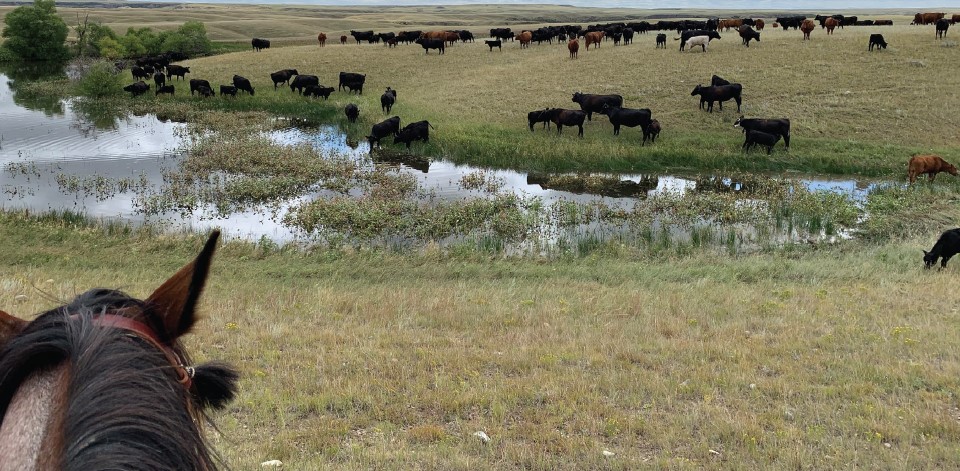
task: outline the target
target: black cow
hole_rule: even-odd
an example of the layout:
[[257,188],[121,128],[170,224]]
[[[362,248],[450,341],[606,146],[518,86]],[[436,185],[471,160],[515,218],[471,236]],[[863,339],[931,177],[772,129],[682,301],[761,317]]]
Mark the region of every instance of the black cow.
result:
[[172,85],[166,85],[164,86],[159,86],[156,91],[155,96],[157,96],[161,94],[169,94],[174,97],[175,91],[175,87]]
[[760,33],[754,30],[751,26],[747,25],[743,25],[738,30],[739,34],[742,39],[744,46],[749,47],[750,40],[755,40],[760,43]]
[[935,23],[936,33],[936,39],[942,39],[945,35],[950,25],[950,21],[945,18],[941,18]]
[[396,38],[396,34],[392,32],[387,32],[389,33],[379,33],[376,35],[379,39],[385,43],[387,43],[391,40]]
[[346,84],[350,82],[365,82],[365,75],[357,73],[343,72],[341,71],[339,74],[339,79],[338,90],[342,91]]
[[428,121],[423,120],[405,126],[394,139],[394,144],[404,143],[409,150],[413,141],[421,140],[426,143],[429,142],[429,128],[434,128]]
[[423,32],[421,31],[402,31],[397,35],[396,39],[401,42],[404,42],[408,44],[413,42],[421,36]]
[[635,32],[634,30],[629,28],[625,28],[622,32],[624,45],[632,44]]
[[161,72],[156,72],[153,77],[155,84],[157,87],[161,87],[165,85],[166,80],[166,76]]
[[362,40],[370,41],[375,38],[373,31],[359,31],[361,32],[351,30],[350,35],[354,37],[358,45],[360,44]]
[[390,135],[398,136],[400,131],[400,120],[399,116],[395,116],[376,124],[372,126],[371,135],[366,136],[372,150],[375,145],[379,146],[379,141],[384,138]]
[[713,75],[711,78],[711,86],[729,85],[732,83],[722,78],[717,75]]
[[652,115],[650,109],[633,109],[604,105],[600,113],[607,115],[614,128],[614,136],[619,135],[621,126],[633,127],[640,126],[643,130],[650,124]]
[[211,97],[216,96],[214,92],[210,87],[201,85],[197,89],[198,94],[202,97]]
[[684,51],[685,45],[688,40],[693,37],[698,36],[708,36],[709,40],[716,39],[721,39],[721,37],[717,31],[711,31],[700,29],[696,30],[686,30],[682,32],[680,38],[675,38],[675,40],[680,40],[680,51]]
[[749,130],[753,130],[760,131],[779,136],[783,138],[785,143],[785,147],[789,150],[790,134],[790,120],[785,118],[773,119],[758,119],[760,118],[745,119],[742,115],[735,121],[734,126],[742,128],[745,132]]
[[348,88],[351,93],[355,91],[362,95],[363,85],[364,87],[364,81],[348,81],[343,84],[346,88]]
[[767,149],[767,154],[770,155],[773,147],[780,138],[781,136],[755,130],[746,130],[746,138],[742,148],[744,151],[748,151],[755,145],[765,146]]
[[295,90],[302,95],[305,88],[312,86],[319,86],[319,77],[312,75],[298,75],[291,81],[290,86],[291,92]]
[[390,113],[391,109],[395,102],[397,97],[396,91],[388,87],[382,95],[380,99],[382,108],[385,113]]
[[490,30],[490,36],[497,39],[504,40],[508,39],[513,41],[515,35],[510,28],[495,28]]
[[666,48],[667,35],[664,33],[659,33],[656,37],[656,48],[662,48],[660,47]]
[[355,123],[358,117],[359,113],[359,109],[357,105],[351,103],[346,106],[344,111],[347,118],[350,123]]
[[551,109],[547,107],[547,109],[537,111],[533,111],[528,113],[528,124],[531,131],[534,131],[534,124],[542,122],[543,124],[543,128],[545,129],[549,127],[549,124],[552,118]]
[[149,65],[142,65],[142,70],[148,74],[148,76],[144,78],[149,78],[149,76],[152,76],[155,72],[155,70],[153,66]]
[[445,41],[442,39],[433,39],[419,38],[414,42],[421,45],[425,51],[425,55],[429,53],[429,49],[438,49],[440,54],[445,54]]
[[232,81],[233,85],[236,89],[240,91],[244,91],[248,93],[252,96],[254,95],[254,90],[250,82],[247,78],[238,75],[234,75]]
[[303,94],[305,96],[311,96],[316,98],[323,97],[325,100],[329,98],[330,94],[334,91],[334,87],[323,87],[318,85],[316,86],[310,86],[305,88]]
[[738,106],[737,112],[740,112],[742,85],[735,83],[728,85],[712,86],[704,87],[698,84],[691,93],[691,96],[700,95],[700,108],[702,109],[705,102],[708,103],[707,110],[712,113],[714,102],[719,102],[721,112],[723,101],[734,99]]
[[587,114],[583,111],[577,110],[555,109],[550,109],[551,121],[557,126],[558,132],[558,136],[561,134],[563,126],[577,126],[579,129],[578,136],[583,138],[583,124]]
[[658,120],[652,119],[650,123],[647,127],[643,129],[643,136],[642,147],[649,137],[652,144],[653,144],[661,131],[661,126]]
[[222,97],[228,95],[235,97],[237,97],[238,87],[230,85],[220,85],[220,94]]
[[499,40],[485,40],[484,43],[489,46],[490,53],[491,51],[492,53],[492,48],[497,47],[502,53],[502,41],[498,39]]
[[777,17],[775,21],[780,24],[785,32],[790,26],[795,30],[799,28],[801,24],[806,18],[805,16],[800,15],[796,16],[782,17]]
[[874,45],[878,47],[878,50],[882,49],[886,49],[887,44],[882,35],[883,34],[871,34],[869,40],[868,50],[871,51],[874,49]]
[[960,227],[943,232],[931,250],[928,252],[924,250],[924,255],[923,260],[927,270],[937,263],[938,258],[942,258],[941,263],[941,269],[945,267],[949,259],[960,251]]
[[467,30],[454,30],[459,34],[461,41],[465,43],[468,42],[475,42],[475,38],[473,33]]
[[290,79],[295,76],[300,74],[296,69],[285,69],[270,74],[276,91],[279,84],[282,83],[289,84]]
[[176,65],[169,65],[166,67],[167,71],[167,80],[172,79],[175,75],[181,79],[185,79],[185,74],[190,73],[189,67],[185,67]]
[[265,39],[253,38],[251,42],[254,51],[259,51],[263,49],[266,49],[270,47],[270,41]]
[[191,79],[189,83],[191,94],[193,96],[195,91],[198,91],[199,87],[204,86],[212,91],[212,87],[208,81],[203,79]]
[[131,93],[133,97],[141,95],[147,92],[150,88],[149,84],[148,84],[143,81],[139,81],[124,87],[123,90]]
[[588,120],[592,122],[592,114],[601,112],[605,105],[612,107],[620,107],[623,103],[623,98],[619,95],[607,95],[583,94],[579,92],[575,92],[572,97],[572,101],[578,103],[583,111],[585,112]]
[[141,67],[137,66],[133,66],[131,69],[132,76],[134,80],[149,79],[151,75]]

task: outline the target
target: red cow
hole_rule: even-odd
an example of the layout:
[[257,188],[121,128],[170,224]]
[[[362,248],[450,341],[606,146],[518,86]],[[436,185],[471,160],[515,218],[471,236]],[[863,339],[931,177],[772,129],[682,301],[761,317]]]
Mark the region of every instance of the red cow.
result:
[[571,39],[568,43],[568,48],[570,55],[570,59],[576,59],[578,54],[579,46],[579,41],[576,39]]
[[321,48],[325,46],[325,42],[327,38],[327,35],[324,33],[322,32],[318,34],[318,40],[320,44]]

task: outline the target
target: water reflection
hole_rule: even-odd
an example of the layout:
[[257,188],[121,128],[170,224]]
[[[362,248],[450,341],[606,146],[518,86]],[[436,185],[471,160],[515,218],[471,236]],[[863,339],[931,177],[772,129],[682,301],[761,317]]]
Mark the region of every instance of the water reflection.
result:
[[622,179],[618,176],[583,174],[570,175],[564,174],[552,174],[530,173],[527,177],[527,185],[539,185],[542,189],[557,190],[578,194],[588,194],[616,198],[632,197],[637,198],[644,198],[659,186],[659,177],[643,175],[635,180],[627,179]]

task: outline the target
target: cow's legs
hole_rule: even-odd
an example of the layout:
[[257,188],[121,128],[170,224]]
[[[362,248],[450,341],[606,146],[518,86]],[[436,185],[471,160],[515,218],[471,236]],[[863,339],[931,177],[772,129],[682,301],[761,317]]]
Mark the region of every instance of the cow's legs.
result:
[[582,138],[583,136],[583,124],[581,123],[579,124],[578,125],[579,129],[578,136]]

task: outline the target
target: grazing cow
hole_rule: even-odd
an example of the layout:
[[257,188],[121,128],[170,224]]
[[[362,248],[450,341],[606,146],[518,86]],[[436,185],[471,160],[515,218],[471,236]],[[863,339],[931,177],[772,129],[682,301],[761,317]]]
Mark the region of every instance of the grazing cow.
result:
[[598,49],[600,44],[604,37],[605,33],[602,31],[595,31],[593,32],[589,32],[584,35],[585,43],[585,49],[588,50],[591,44],[595,44]]
[[711,78],[711,86],[729,85],[732,83],[722,78],[717,75],[713,75]]
[[936,31],[936,39],[942,39],[945,35],[950,25],[949,21],[943,18],[937,20],[935,25]]
[[318,43],[319,41],[321,47],[324,47],[327,39],[327,35],[325,33],[321,32],[318,35]]
[[515,39],[520,42],[521,49],[528,48],[532,40],[532,32],[528,31],[523,31],[517,35],[516,35]]
[[656,48],[666,48],[667,35],[664,33],[659,33],[656,37]]
[[398,39],[395,37],[387,40],[386,43],[388,47],[396,47],[398,43]]
[[358,117],[359,113],[359,109],[357,105],[351,103],[346,106],[344,111],[347,118],[350,123],[355,123]]
[[156,72],[153,77],[155,84],[157,87],[161,87],[165,85],[166,80],[166,76],[161,72]]
[[358,45],[360,44],[363,39],[369,42],[374,38],[374,31],[362,31],[360,32],[351,30],[350,35],[354,37]]
[[334,87],[323,87],[318,85],[316,86],[310,86],[304,89],[303,96],[311,96],[315,98],[323,97],[325,100],[329,98],[330,94],[334,91]]
[[537,111],[533,111],[528,113],[528,124],[532,133],[534,131],[534,127],[536,123],[543,123],[543,128],[545,129],[549,128],[549,124],[552,118],[551,109],[546,107],[546,109]]
[[263,49],[266,49],[270,47],[270,41],[265,39],[253,38],[251,42],[254,51],[259,51]]
[[765,25],[764,21],[762,19],[758,19],[756,20],[755,21],[755,28],[757,31],[761,31],[764,29]]
[[824,19],[822,24],[826,29],[828,35],[833,34],[835,28],[840,25],[840,21],[832,17],[828,17]]
[[434,128],[427,120],[407,124],[396,136],[394,139],[394,144],[404,143],[409,150],[413,141],[421,140],[426,143],[429,142],[429,128]]
[[221,97],[228,95],[236,97],[238,89],[236,86],[226,85],[220,85],[220,93]]
[[460,40],[465,43],[468,42],[475,42],[475,38],[473,33],[467,30],[458,30],[454,32],[459,33]]
[[429,54],[429,49],[437,49],[440,55],[445,53],[445,41],[442,39],[434,39],[418,38],[415,42],[423,47],[425,54]]
[[568,43],[568,49],[571,59],[576,59],[578,55],[579,45],[579,41],[576,39],[571,39]]
[[192,96],[200,87],[205,87],[212,90],[212,87],[208,81],[203,79],[190,79],[189,84]]
[[353,73],[340,71],[339,75],[339,79],[338,90],[342,91],[345,85],[349,82],[365,82],[365,74]]
[[197,92],[200,96],[202,98],[212,97],[215,96],[215,92],[209,87],[201,85],[197,88]]
[[285,69],[270,74],[276,91],[278,84],[282,83],[289,84],[290,79],[294,76],[299,75],[298,71],[295,69]]
[[578,136],[583,138],[583,124],[587,114],[583,111],[577,110],[555,109],[550,109],[551,121],[557,126],[558,132],[558,137],[562,132],[562,126],[578,126],[579,129]]
[[742,87],[739,83],[734,83],[729,85],[712,86],[704,87],[698,84],[691,93],[691,96],[700,95],[700,108],[703,109],[704,102],[708,103],[707,111],[712,113],[714,102],[719,102],[720,106],[720,111],[722,111],[722,103],[727,100],[734,99],[738,106],[737,111],[740,112]]
[[776,18],[776,22],[782,27],[784,31],[791,27],[796,30],[801,26],[802,22],[806,20],[806,17],[801,15],[794,15],[796,16],[780,17]]
[[150,88],[149,84],[148,84],[143,81],[139,81],[124,87],[123,90],[131,93],[133,97],[141,95],[147,92]]
[[754,30],[751,26],[747,25],[742,25],[738,31],[741,38],[744,46],[749,47],[750,40],[755,40],[760,43],[760,33]]
[[131,69],[132,76],[134,80],[148,79],[151,75],[145,71],[144,68],[137,66],[132,66]]
[[311,86],[319,86],[319,78],[314,75],[298,75],[290,82],[290,87],[292,93],[295,89],[299,94],[303,95],[303,90]]
[[492,52],[492,48],[497,47],[502,53],[502,41],[498,39],[499,40],[485,40],[484,43],[489,46],[489,51]]
[[718,24],[718,29],[722,28],[727,31],[732,28],[737,29],[744,24],[743,19],[727,19],[723,20],[720,20]]
[[872,25],[882,26],[880,25],[892,26],[893,24],[893,20],[875,20]]
[[650,123],[647,127],[643,129],[643,136],[642,147],[649,137],[652,145],[653,144],[661,131],[661,126],[658,120],[652,119]]
[[155,96],[157,96],[161,94],[169,94],[174,97],[175,91],[175,87],[172,85],[165,85],[163,86],[158,86],[157,90],[156,91]]
[[353,81],[347,81],[342,84],[349,89],[349,92],[356,92],[360,95],[362,95],[363,85],[364,87],[364,81],[355,80]]
[[800,29],[803,33],[803,40],[810,40],[810,34],[815,28],[815,24],[813,20],[805,19],[801,24]]
[[933,247],[929,252],[924,250],[923,262],[927,270],[937,263],[937,259],[941,259],[941,264],[940,269],[945,268],[947,263],[950,258],[960,252],[960,227],[943,232]]
[[883,34],[871,34],[869,39],[868,50],[871,51],[873,50],[874,46],[877,46],[878,51],[881,49],[886,49],[887,44],[882,35]]
[[254,94],[254,90],[250,82],[247,78],[238,75],[234,75],[232,79],[233,86],[238,90],[248,92],[252,97]]
[[370,135],[366,136],[372,150],[375,146],[379,146],[380,140],[390,135],[398,136],[400,129],[400,120],[399,116],[395,116],[374,125],[373,126]]
[[579,92],[575,92],[572,97],[572,101],[579,104],[581,108],[586,114],[588,120],[592,122],[592,114],[601,112],[605,106],[614,107],[621,107],[623,103],[623,98],[619,95],[610,95],[584,94]]
[[765,119],[755,118],[747,119],[741,116],[734,122],[734,127],[742,128],[744,132],[751,130],[760,131],[782,137],[785,143],[785,148],[789,149],[790,135],[790,120],[785,118],[769,119]]
[[394,90],[389,87],[387,87],[386,91],[382,95],[380,99],[382,108],[385,113],[390,113],[391,109],[395,102],[397,97],[396,90]]
[[751,130],[746,130],[746,138],[742,148],[745,152],[750,150],[755,145],[765,146],[767,149],[767,154],[770,155],[773,147],[780,138],[780,136],[761,131]]
[[697,45],[701,46],[704,52],[706,52],[708,44],[710,40],[709,36],[695,36],[687,39],[685,46],[691,50]]
[[955,176],[959,173],[955,166],[947,162],[937,155],[916,155],[911,158],[908,165],[908,180],[911,184],[915,182],[917,177],[922,174],[928,174],[929,181],[933,181],[938,173],[943,172],[947,172]]
[[[680,46],[679,50],[684,51],[687,41],[692,38],[698,36],[708,36],[709,40],[716,39],[722,39],[717,31],[711,31],[705,30],[699,29],[701,30],[687,30],[680,33],[682,35],[678,38],[674,38],[674,40],[680,40]],[[705,46],[704,49],[705,52]]]
[[345,45],[347,43],[347,39],[348,39],[346,35],[341,35],[340,38],[340,43],[341,45]]
[[614,129],[614,136],[619,135],[621,126],[634,127],[639,126],[644,130],[651,122],[652,112],[648,109],[634,109],[615,107],[604,105],[600,113],[607,115]]
[[190,68],[182,66],[174,65],[169,65],[166,67],[167,71],[167,79],[169,80],[176,76],[181,79],[185,79],[185,74],[190,73]]
[[953,14],[951,18],[951,24],[955,24],[958,22],[960,22],[960,14]]
[[921,25],[932,24],[945,17],[945,13],[917,13],[914,18],[914,20],[911,24]]
[[376,36],[381,40],[387,45],[389,46],[390,40],[396,39],[396,34],[392,32],[389,32],[385,33],[378,33]]

